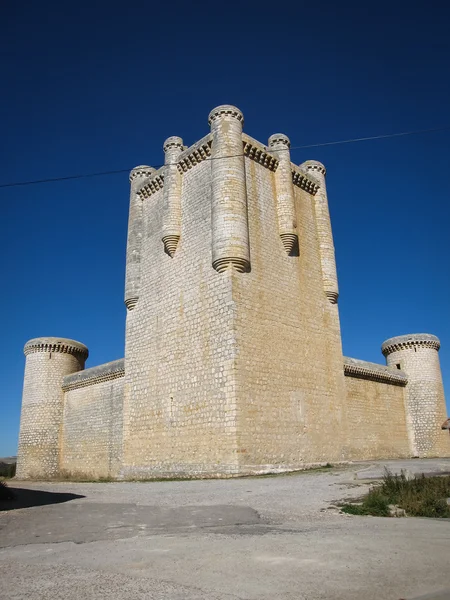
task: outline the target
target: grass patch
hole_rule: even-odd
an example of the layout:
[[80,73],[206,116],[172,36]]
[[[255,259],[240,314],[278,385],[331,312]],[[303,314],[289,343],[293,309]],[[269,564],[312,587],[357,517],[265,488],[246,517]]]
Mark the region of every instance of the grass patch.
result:
[[450,497],[450,476],[438,476],[428,477],[422,476],[412,479],[408,479],[403,471],[398,475],[393,475],[386,468],[382,483],[373,487],[363,499],[361,503],[344,504],[341,509],[344,513],[356,515],[391,516],[390,504],[397,506],[405,511],[408,516],[417,516],[433,518],[450,518],[450,506],[447,502],[447,498]]

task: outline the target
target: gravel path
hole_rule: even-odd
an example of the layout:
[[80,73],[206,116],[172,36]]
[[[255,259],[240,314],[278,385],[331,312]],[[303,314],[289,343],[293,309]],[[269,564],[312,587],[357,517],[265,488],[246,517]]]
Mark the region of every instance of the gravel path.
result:
[[[25,508],[0,512],[0,573],[3,597],[15,600],[102,598],[122,599],[155,598],[198,600],[261,599],[350,599],[409,598],[448,587],[446,575],[450,553],[450,522],[424,519],[382,519],[344,515],[332,506],[335,501],[360,496],[373,481],[364,481],[361,474],[383,474],[384,462],[374,462],[323,471],[306,472],[283,476],[220,480],[131,483],[44,483],[14,482]],[[432,472],[450,470],[450,459],[442,461],[397,461],[388,463],[392,471],[407,468]]]

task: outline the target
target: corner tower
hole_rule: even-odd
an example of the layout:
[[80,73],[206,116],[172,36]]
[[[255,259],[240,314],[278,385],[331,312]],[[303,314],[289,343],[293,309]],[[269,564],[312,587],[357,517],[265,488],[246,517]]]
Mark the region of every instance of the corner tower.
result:
[[63,406],[63,396],[62,384],[64,376],[83,370],[88,354],[88,348],[79,342],[69,339],[50,337],[32,339],[25,344],[24,351],[26,358],[18,452],[17,478],[47,478],[57,475],[59,468],[60,440],[62,426]]
[[445,400],[438,352],[440,347],[440,341],[436,336],[429,334],[409,334],[388,339],[382,345],[382,352],[386,359],[388,366],[402,370],[408,375],[408,383],[406,389],[406,415],[412,455],[421,457],[448,456],[450,449],[448,435],[441,429],[442,423],[446,417]]

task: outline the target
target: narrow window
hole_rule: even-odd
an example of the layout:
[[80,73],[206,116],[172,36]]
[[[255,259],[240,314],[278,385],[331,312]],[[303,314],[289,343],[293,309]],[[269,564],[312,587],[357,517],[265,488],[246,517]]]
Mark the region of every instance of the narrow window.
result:
[[397,363],[396,365],[397,369],[399,369],[400,371],[401,367],[400,363]]

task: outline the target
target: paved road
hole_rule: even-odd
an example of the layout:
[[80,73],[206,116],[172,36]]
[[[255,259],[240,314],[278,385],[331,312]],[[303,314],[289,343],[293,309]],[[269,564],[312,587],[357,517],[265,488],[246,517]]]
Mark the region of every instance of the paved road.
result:
[[[336,501],[358,496],[367,489],[366,476],[383,471],[383,463],[361,463],[327,472],[313,472],[265,478],[177,482],[89,484],[16,482],[22,508],[0,512],[0,566],[1,596],[10,600],[140,599],[197,600],[279,599],[300,600],[369,600],[411,598],[449,588],[450,521],[419,519],[387,519],[341,515],[333,506]],[[406,467],[412,472],[450,472],[450,460],[390,461],[391,471]]]

